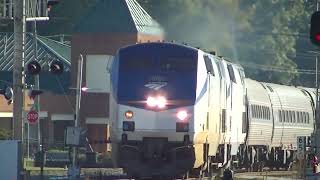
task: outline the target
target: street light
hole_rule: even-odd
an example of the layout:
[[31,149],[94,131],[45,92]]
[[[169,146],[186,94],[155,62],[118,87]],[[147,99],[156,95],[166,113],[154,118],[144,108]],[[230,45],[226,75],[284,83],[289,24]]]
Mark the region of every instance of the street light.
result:
[[2,82],[6,84],[7,85],[5,89],[0,89],[0,94],[2,94],[5,98],[7,101],[8,105],[12,104],[13,100],[13,90],[11,86],[13,84],[9,82],[4,80],[0,80],[0,82]]
[[4,89],[0,89],[0,94],[2,94],[5,98],[7,101],[8,105],[12,103],[13,95],[13,89],[10,87],[8,86]]

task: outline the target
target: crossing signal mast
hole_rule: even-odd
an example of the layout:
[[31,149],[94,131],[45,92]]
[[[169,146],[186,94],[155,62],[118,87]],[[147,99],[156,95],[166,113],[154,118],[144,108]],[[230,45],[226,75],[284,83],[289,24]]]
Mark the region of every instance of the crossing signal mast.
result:
[[[314,146],[315,153],[315,157],[320,157],[320,120],[319,101],[319,83],[316,83],[316,99],[315,122],[315,126],[314,131],[311,138],[313,140],[312,143],[313,148]],[[320,45],[320,11],[318,11],[318,3],[317,5],[317,11],[312,14],[311,19],[310,26],[310,39],[313,44],[319,47]],[[318,67],[318,63],[316,63],[316,79],[318,79]],[[314,173],[318,172],[318,170],[315,170]],[[317,60],[318,56],[317,58],[316,56],[316,62]]]

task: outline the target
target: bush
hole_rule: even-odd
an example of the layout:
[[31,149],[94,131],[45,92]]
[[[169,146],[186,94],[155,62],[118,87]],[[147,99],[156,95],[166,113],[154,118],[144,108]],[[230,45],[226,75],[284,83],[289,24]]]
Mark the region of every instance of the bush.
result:
[[103,165],[108,166],[112,163],[111,155],[107,153],[105,154],[100,154],[98,157],[98,162]]
[[34,160],[30,159],[24,159],[25,163],[25,166],[28,167],[33,167],[34,165]]
[[10,131],[6,129],[0,128],[0,140],[7,140],[11,138],[11,131]]

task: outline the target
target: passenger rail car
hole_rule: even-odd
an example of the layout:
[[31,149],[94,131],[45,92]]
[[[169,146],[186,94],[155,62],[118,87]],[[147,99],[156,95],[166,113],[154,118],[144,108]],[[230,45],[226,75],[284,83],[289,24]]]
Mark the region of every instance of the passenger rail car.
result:
[[288,168],[290,167],[297,149],[297,136],[310,136],[313,131],[314,121],[314,95],[311,88],[301,88],[276,84],[260,82],[246,78],[247,98],[247,115],[248,113],[247,137],[244,145],[239,150],[239,158],[242,166],[256,170],[260,169],[264,166],[268,166],[272,168]]

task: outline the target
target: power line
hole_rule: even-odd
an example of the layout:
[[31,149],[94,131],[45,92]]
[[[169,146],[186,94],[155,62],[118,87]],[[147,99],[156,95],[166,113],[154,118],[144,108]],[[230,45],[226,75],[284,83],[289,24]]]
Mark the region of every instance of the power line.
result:
[[293,73],[304,74],[308,74],[313,75],[311,74],[316,74],[316,72],[315,70],[305,69],[301,69],[287,70],[289,69],[274,66],[270,66],[257,64],[251,63],[239,63],[243,66],[253,69],[257,69],[267,71],[273,71],[280,72]]

